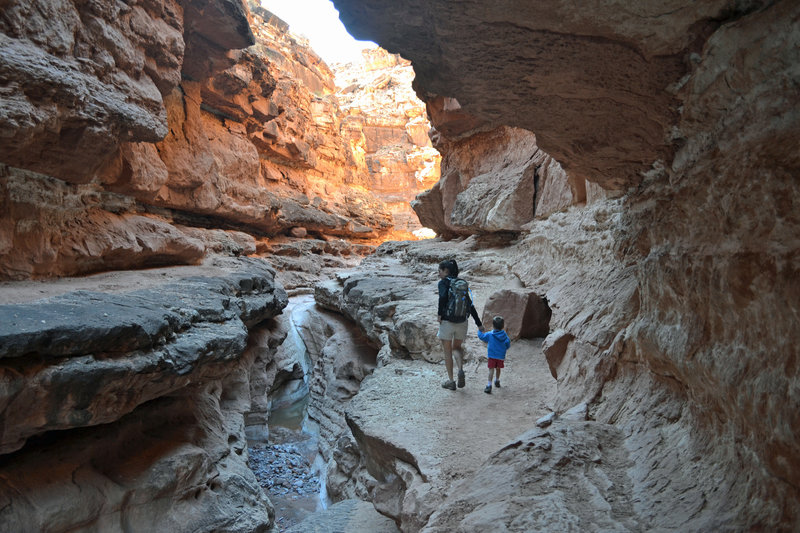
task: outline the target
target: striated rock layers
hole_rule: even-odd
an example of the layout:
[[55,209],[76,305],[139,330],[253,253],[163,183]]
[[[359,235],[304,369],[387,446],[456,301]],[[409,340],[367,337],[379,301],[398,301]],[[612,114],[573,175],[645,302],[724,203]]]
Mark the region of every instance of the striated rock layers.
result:
[[[334,0],[344,22],[357,37],[371,39],[411,60],[417,74],[415,87],[428,106],[434,127],[451,147],[443,154],[442,180],[417,207],[422,222],[446,236],[495,232],[512,233],[512,240],[466,241],[462,257],[469,257],[473,242],[494,249],[523,288],[546,296],[553,314],[543,352],[559,387],[551,407],[564,416],[543,432],[529,431],[490,459],[486,468],[462,480],[428,522],[402,512],[417,501],[413,472],[396,470],[399,497],[388,507],[406,530],[472,530],[486,516],[498,517],[510,531],[538,529],[542,515],[551,529],[610,529],[624,531],[796,530],[800,521],[800,455],[798,322],[800,287],[800,211],[797,204],[800,163],[800,98],[795,88],[800,81],[800,8],[796,2],[641,2],[629,6],[579,5],[569,2],[499,4],[369,0]],[[564,165],[569,200],[540,220],[532,202],[517,204],[518,195],[537,198],[533,144],[523,154],[516,139],[531,135],[514,127],[536,132],[536,143]],[[383,455],[365,460],[365,466],[415,462],[389,445],[369,448],[370,435],[363,433],[364,448]],[[401,322],[387,294],[379,306],[387,313],[351,313],[368,331],[376,321]],[[495,469],[517,492],[479,491]],[[500,136],[505,140],[478,158],[480,136]],[[459,208],[473,191],[475,211]],[[533,419],[520,421],[520,430],[533,427]],[[591,495],[592,514],[580,506]],[[475,152],[475,164],[460,166]],[[521,153],[503,160],[506,150]],[[474,143],[460,153],[458,145]]]
[[184,273],[179,269],[144,278],[122,273],[101,291],[69,292],[40,301],[25,300],[0,306],[0,454],[0,531],[70,531],[74,530],[269,531],[274,517],[271,507],[247,465],[244,414],[250,410],[250,384],[263,380],[265,366],[255,366],[256,351],[246,349],[251,331],[258,331],[265,347],[280,344],[287,332],[273,326],[273,319],[287,304],[286,292],[274,282],[274,271],[260,259],[220,260]]
[[202,229],[242,230],[260,239],[297,230],[316,237],[336,236],[364,242],[377,242],[391,230],[392,218],[384,203],[369,191],[368,171],[356,164],[349,141],[343,139],[333,73],[305,43],[290,36],[284,23],[253,3],[252,14],[240,0],[143,2],[139,3],[57,1],[44,0],[33,2],[12,1],[5,6],[0,28],[0,73],[3,83],[0,124],[4,141],[0,147],[0,279],[78,274],[111,268],[198,262],[207,249],[204,242],[218,237],[202,235]]
[[441,156],[433,147],[428,134],[430,127],[425,111],[425,106],[411,89],[414,73],[410,63],[398,56],[378,48],[362,50],[363,61],[334,65],[338,100],[343,114],[342,135],[350,144],[355,164],[366,167],[369,176],[368,189],[384,201],[393,215],[394,225],[393,240],[412,239],[425,234],[417,216],[409,207],[416,194],[432,187],[439,180]]

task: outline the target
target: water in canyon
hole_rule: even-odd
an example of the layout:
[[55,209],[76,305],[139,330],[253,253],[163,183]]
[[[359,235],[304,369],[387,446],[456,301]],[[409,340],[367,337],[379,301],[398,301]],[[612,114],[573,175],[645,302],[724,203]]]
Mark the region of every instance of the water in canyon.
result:
[[325,487],[325,462],[319,454],[319,432],[316,423],[308,417],[308,407],[310,400],[309,387],[312,365],[306,346],[298,329],[302,326],[307,309],[316,305],[311,294],[301,294],[291,298],[285,313],[289,317],[290,327],[282,348],[302,370],[302,377],[288,380],[270,395],[271,407],[268,425],[269,439],[267,443],[250,443],[249,448],[249,465],[275,508],[275,521],[278,531],[285,531],[301,522],[308,514],[325,509],[328,505]]

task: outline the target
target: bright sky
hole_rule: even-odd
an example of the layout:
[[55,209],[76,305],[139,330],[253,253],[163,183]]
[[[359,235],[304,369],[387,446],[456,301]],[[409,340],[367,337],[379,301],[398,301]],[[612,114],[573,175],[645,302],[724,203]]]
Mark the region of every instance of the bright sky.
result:
[[361,59],[360,49],[377,46],[370,41],[356,41],[345,29],[338,17],[338,12],[329,0],[261,0],[261,5],[282,19],[290,25],[290,31],[296,34],[300,34],[308,38],[312,48],[328,64],[353,61]]

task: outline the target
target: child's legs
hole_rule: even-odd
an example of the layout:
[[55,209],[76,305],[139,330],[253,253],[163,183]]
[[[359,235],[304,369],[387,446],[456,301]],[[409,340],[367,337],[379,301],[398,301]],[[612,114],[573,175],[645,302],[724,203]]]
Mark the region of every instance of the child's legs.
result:
[[489,369],[488,381],[491,383],[494,373],[494,369],[495,368],[491,367]]
[[501,368],[499,366],[495,368],[496,374],[496,378],[494,378],[498,381],[500,380]]

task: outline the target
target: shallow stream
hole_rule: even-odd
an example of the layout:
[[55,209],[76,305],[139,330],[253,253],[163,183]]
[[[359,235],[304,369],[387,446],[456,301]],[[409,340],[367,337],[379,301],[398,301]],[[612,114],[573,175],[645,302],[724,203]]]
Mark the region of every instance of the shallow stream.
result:
[[269,420],[269,440],[267,444],[251,443],[249,447],[249,465],[274,506],[276,515],[275,522],[278,531],[284,531],[302,521],[308,514],[327,508],[328,503],[325,488],[325,465],[318,451],[319,433],[315,422],[307,416],[307,409],[310,398],[308,386],[311,375],[311,362],[304,343],[297,329],[306,308],[315,304],[312,294],[291,297],[286,310],[290,317],[291,327],[284,344],[286,349],[295,351],[296,360],[301,362],[303,369],[303,379],[290,380],[271,395],[272,403]]

